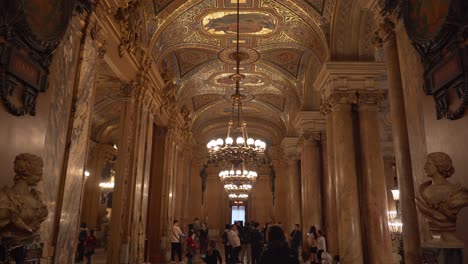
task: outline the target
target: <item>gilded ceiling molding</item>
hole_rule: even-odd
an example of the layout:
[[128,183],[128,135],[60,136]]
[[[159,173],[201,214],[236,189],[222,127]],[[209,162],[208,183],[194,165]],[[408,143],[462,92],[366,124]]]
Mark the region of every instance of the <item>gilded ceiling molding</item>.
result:
[[373,49],[371,43],[371,35],[373,32],[373,18],[369,10],[363,10],[358,1],[338,1],[333,20],[331,35],[331,59],[344,61],[373,60]]
[[160,64],[162,60],[166,59],[168,55],[178,50],[185,49],[191,49],[202,50],[216,53],[217,54],[223,49],[220,47],[202,43],[179,43],[170,46],[166,49],[160,53],[159,52],[157,57],[154,57],[154,54],[152,55],[154,60],[156,64]]

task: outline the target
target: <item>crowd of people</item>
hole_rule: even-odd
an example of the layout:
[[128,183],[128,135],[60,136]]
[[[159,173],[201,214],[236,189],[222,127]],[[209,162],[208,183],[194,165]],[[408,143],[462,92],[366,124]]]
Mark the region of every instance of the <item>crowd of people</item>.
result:
[[[304,244],[300,225],[297,223],[291,233],[285,233],[281,224],[267,224],[261,228],[258,222],[253,221],[244,223],[236,222],[233,224],[227,224],[223,233],[220,239],[224,247],[224,259],[226,264],[236,264],[240,263],[251,264],[297,264],[301,263],[314,264],[340,264],[339,256],[332,257],[327,251],[326,246],[326,240],[321,230],[317,230],[315,226],[311,226]],[[180,222],[175,220],[172,227],[171,244],[171,260],[173,264],[177,259],[182,264],[182,245],[185,244],[185,255],[187,258],[187,264],[192,264],[199,247],[200,258],[207,264],[214,264],[223,263],[223,257],[220,252],[216,247],[216,241],[208,239],[208,225],[196,218],[194,222],[188,226],[188,234],[186,237],[180,228]]]
[[87,264],[91,264],[91,259],[95,252],[94,251],[96,247],[97,243],[97,240],[93,229],[92,229],[88,231],[86,223],[82,223],[80,227],[78,238],[78,242],[77,251],[75,259],[76,262],[79,263],[83,262],[85,257],[86,257],[86,262]]

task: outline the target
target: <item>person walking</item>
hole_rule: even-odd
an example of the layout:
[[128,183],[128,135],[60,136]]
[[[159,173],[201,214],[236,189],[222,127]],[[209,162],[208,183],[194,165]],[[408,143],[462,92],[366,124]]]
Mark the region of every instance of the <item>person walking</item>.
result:
[[324,235],[323,237],[323,232],[320,230],[318,230],[317,247],[317,258],[319,263],[323,262],[322,261],[322,254],[325,250],[326,252],[326,241]]
[[250,222],[246,222],[246,224],[241,235],[241,250],[240,257],[241,263],[244,263],[245,258],[247,259],[246,264],[250,264],[252,263],[251,254],[251,234],[252,230],[251,227]]
[[228,224],[226,224],[225,229],[222,236],[222,242],[224,246],[225,256],[226,263],[228,263],[230,259],[230,255],[232,250],[232,247],[230,243],[229,242],[228,237],[228,233],[230,230],[230,225]]
[[182,263],[182,254],[181,241],[184,236],[180,228],[180,224],[178,220],[173,220],[173,225],[171,229],[170,239],[171,245],[171,263],[175,263],[175,257],[177,253],[178,261]]
[[194,238],[195,236],[193,230],[190,230],[188,234],[186,242],[187,250],[186,257],[187,255],[187,264],[193,264],[193,259],[195,255],[196,250],[196,246]]
[[290,235],[291,239],[290,245],[291,249],[295,250],[298,254],[301,243],[302,239],[302,233],[300,230],[300,226],[299,224],[295,224],[294,230],[292,231]]
[[218,264],[218,260],[220,264],[222,264],[222,258],[220,253],[216,248],[216,241],[212,240],[209,242],[209,246],[205,257],[201,259],[206,263],[209,264]]
[[263,244],[263,239],[262,234],[259,229],[259,223],[255,222],[254,221],[251,236],[251,253],[252,263],[255,264],[259,264],[260,262],[261,255]]
[[307,237],[307,243],[309,251],[310,256],[309,258],[310,264],[316,264],[318,259],[317,258],[317,241],[318,237],[317,233],[316,228],[315,226],[311,226]]
[[95,247],[96,249],[97,240],[94,234],[94,230],[90,230],[90,233],[86,240],[84,244],[85,248],[84,249],[85,255],[87,259],[87,264],[91,264],[91,258],[94,253]]
[[88,236],[88,232],[86,223],[82,223],[79,230],[79,234],[78,238],[79,242],[78,241],[77,251],[76,262],[81,262],[84,260],[85,246],[85,241],[86,241]]
[[239,236],[237,230],[237,226],[238,225],[234,224],[231,226],[231,230],[228,233],[228,239],[229,243],[232,247],[231,253],[230,255],[229,264],[235,264],[239,261],[238,260],[239,253],[241,249],[241,244]]
[[299,259],[296,251],[289,248],[286,239],[283,229],[280,226],[274,225],[269,227],[268,232],[268,242],[267,247],[261,258],[260,264],[299,264]]
[[206,223],[202,223],[199,232],[199,240],[200,250],[200,254],[205,254],[208,247],[208,230],[206,225],[204,224]]

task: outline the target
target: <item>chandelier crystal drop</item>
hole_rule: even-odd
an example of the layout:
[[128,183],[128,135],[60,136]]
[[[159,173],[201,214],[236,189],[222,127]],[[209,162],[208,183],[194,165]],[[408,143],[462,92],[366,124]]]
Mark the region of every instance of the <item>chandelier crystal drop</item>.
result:
[[239,46],[240,41],[239,24],[240,8],[239,1],[237,1],[237,33],[236,52],[234,56],[236,59],[236,72],[229,76],[231,80],[235,81],[235,93],[231,96],[232,100],[232,114],[231,119],[228,124],[227,135],[224,141],[222,138],[214,139],[208,142],[207,147],[209,154],[209,162],[219,165],[227,165],[232,164],[236,165],[243,164],[260,164],[264,162],[264,155],[266,147],[266,143],[261,140],[252,138],[248,136],[247,125],[243,117],[242,102],[247,96],[240,94],[240,83],[246,76],[240,73],[240,62],[243,56],[240,55]]

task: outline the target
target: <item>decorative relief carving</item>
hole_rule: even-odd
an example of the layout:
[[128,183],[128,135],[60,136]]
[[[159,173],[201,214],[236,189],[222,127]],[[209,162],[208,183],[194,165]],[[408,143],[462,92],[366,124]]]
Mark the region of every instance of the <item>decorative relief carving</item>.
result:
[[[12,114],[17,116],[28,115],[35,115],[36,100],[39,93],[47,91],[48,83],[49,67],[53,53],[64,34],[75,8],[80,13],[84,11],[92,12],[94,6],[93,1],[82,0],[78,1],[49,1],[44,2],[32,1],[3,1],[0,5],[0,55],[0,94],[1,100],[8,111]],[[14,97],[19,98],[19,106],[15,102]],[[22,94],[16,94],[22,90]]]
[[120,26],[121,36],[122,34],[118,50],[121,57],[123,56],[125,51],[132,52],[130,53],[136,54],[138,46],[142,40],[141,31],[142,26],[143,28],[143,21],[141,9],[141,1],[134,0],[127,2],[127,7],[119,7],[115,16],[116,21],[118,21]]
[[383,90],[374,90],[370,91],[359,91],[357,94],[357,103],[361,106],[368,106],[379,107],[380,103],[385,99],[386,95],[385,91]]
[[451,159],[446,153],[440,152],[436,152],[428,154],[426,164],[424,167],[426,174],[433,180],[422,183],[419,188],[419,193],[416,199],[417,208],[428,221],[429,227],[429,231],[436,242],[443,243],[445,246],[450,245],[456,247],[463,247],[463,242],[455,237],[457,214],[462,208],[468,206],[468,190],[458,184],[453,184],[447,181],[447,178],[451,177],[455,171],[452,165]]
[[330,108],[334,108],[335,106],[356,104],[358,100],[357,99],[357,94],[355,91],[351,91],[347,90],[349,91],[333,91],[329,96],[324,99],[324,104],[328,104]]
[[427,95],[433,96],[435,103],[437,119],[445,118],[451,120],[456,120],[463,116],[468,105],[468,59],[466,53],[468,49],[468,20],[466,16],[468,8],[464,0],[433,1],[432,5],[420,0],[406,0],[400,2],[405,27],[408,34],[420,56],[425,70],[424,75],[424,90]]

